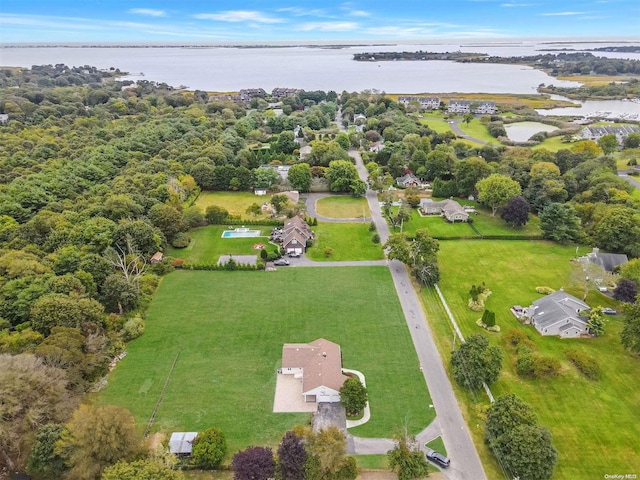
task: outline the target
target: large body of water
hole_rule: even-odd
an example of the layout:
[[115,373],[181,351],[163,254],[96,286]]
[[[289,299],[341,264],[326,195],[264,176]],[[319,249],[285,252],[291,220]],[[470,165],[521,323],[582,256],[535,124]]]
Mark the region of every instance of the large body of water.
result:
[[[33,65],[62,63],[72,66],[91,65],[100,68],[117,68],[130,74],[129,79],[143,79],[212,92],[236,91],[243,88],[263,88],[268,91],[276,87],[302,88],[308,90],[362,91],[367,89],[395,93],[496,93],[535,94],[539,84],[553,84],[559,86],[579,86],[576,82],[560,81],[536,69],[519,65],[457,63],[446,61],[433,61],[357,62],[352,60],[353,53],[385,51],[424,51],[441,52],[454,51],[477,52],[503,56],[535,55],[548,48],[595,48],[606,44],[521,42],[506,43],[472,43],[402,44],[370,46],[352,46],[340,48],[296,47],[235,48],[217,46],[152,48],[148,46],[130,46],[123,48],[65,46],[49,47],[12,48],[8,45],[0,46],[0,65],[29,67]],[[597,53],[597,55],[640,59],[640,54]],[[634,113],[634,104],[627,102]]]

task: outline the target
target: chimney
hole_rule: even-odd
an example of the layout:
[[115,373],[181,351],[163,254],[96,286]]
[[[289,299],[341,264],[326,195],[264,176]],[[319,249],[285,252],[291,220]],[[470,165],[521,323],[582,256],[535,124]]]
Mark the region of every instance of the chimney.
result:
[[327,353],[325,352],[323,352],[322,355],[325,359],[327,357]]

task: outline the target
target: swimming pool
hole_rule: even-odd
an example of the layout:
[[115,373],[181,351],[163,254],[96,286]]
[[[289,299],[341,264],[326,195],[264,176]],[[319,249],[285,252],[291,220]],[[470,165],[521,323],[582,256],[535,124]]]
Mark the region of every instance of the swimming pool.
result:
[[244,228],[236,228],[238,229],[224,231],[222,234],[222,238],[243,238],[256,237],[260,236],[261,232],[260,230],[252,230]]

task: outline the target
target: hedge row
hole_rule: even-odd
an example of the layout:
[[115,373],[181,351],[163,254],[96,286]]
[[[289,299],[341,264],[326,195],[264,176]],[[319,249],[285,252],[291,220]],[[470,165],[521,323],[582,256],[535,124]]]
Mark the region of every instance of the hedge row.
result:
[[180,265],[176,265],[175,267],[185,270],[196,270],[219,271],[264,271],[264,265],[262,262],[258,262],[254,265],[248,264],[242,264],[234,262],[228,262],[223,264],[197,263],[189,264],[191,263],[184,263]]
[[216,224],[223,225],[254,225],[277,226],[283,226],[284,224],[283,220],[273,219],[241,219],[225,218],[225,220]]

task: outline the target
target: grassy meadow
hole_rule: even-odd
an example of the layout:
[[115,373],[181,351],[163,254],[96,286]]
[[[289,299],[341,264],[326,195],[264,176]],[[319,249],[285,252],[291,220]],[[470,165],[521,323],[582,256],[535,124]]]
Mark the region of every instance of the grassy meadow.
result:
[[271,200],[271,195],[261,196],[256,195],[251,192],[237,192],[215,191],[207,191],[201,193],[195,203],[196,206],[201,207],[204,212],[208,206],[215,205],[225,208],[231,214],[238,215],[243,218],[267,218],[269,214],[264,212],[261,216],[255,217],[246,213],[248,207],[255,203],[261,205],[266,202],[268,204]]
[[457,127],[466,134],[476,139],[484,141],[490,144],[500,145],[499,141],[489,133],[487,126],[478,118],[475,118],[468,123],[464,122],[460,122]]
[[[613,467],[617,471],[640,472],[640,457],[636,454],[640,433],[640,378],[637,373],[640,366],[640,359],[631,356],[622,349],[619,336],[622,326],[622,317],[610,317],[603,336],[599,338],[579,339],[564,339],[540,336],[532,326],[522,326],[508,310],[513,305],[528,305],[541,296],[534,291],[537,286],[564,287],[571,293],[581,296],[569,283],[570,259],[576,255],[576,247],[565,247],[545,242],[485,240],[473,242],[441,242],[439,261],[442,277],[439,285],[464,335],[483,333],[494,343],[501,346],[505,355],[501,377],[491,388],[494,395],[514,393],[533,406],[541,423],[552,432],[559,457],[554,479],[603,478]],[[501,338],[511,328],[525,330],[540,354],[556,357],[562,364],[560,376],[549,379],[522,379],[515,372],[515,353]],[[460,389],[452,379],[468,423],[489,478],[504,478],[497,463],[483,441],[483,411],[489,406],[485,392],[472,393]],[[448,359],[452,348],[453,331],[434,291],[425,289],[421,293],[424,306],[443,358]],[[470,286],[484,281],[492,293],[486,303],[486,308],[496,312],[496,323],[502,328],[502,333],[487,333],[474,324],[480,314],[467,308]],[[567,359],[564,352],[569,347],[580,349],[597,359],[601,369],[601,380],[594,381],[584,378]],[[587,299],[588,305],[619,307],[615,301],[597,291],[591,291]],[[583,248],[580,255],[588,251]]]
[[[313,227],[315,234],[313,247],[309,248],[306,253],[307,257],[315,261],[380,260],[385,259],[381,245],[373,243],[372,236],[374,232],[369,232],[369,222],[355,223],[338,223],[318,222],[318,225]],[[333,251],[330,256],[326,256],[325,250],[330,247]]]
[[361,218],[370,216],[370,212],[366,198],[362,197],[342,196],[330,196],[318,199],[316,203],[316,212],[320,215],[329,218],[343,219],[346,218]]
[[410,433],[416,434],[434,419],[435,412],[429,408],[430,397],[422,376],[416,367],[418,361],[388,269],[384,267],[339,267],[335,268],[293,268],[270,272],[176,271],[163,278],[147,313],[145,334],[128,345],[128,354],[110,375],[107,388],[100,393],[100,402],[126,407],[132,412],[142,433],[147,424],[176,356],[179,356],[151,432],[200,431],[212,426],[220,427],[227,436],[230,454],[249,445],[276,446],[284,432],[297,424],[307,424],[309,414],[272,413],[277,369],[280,365],[283,342],[306,342],[323,337],[341,344],[344,366],[362,371],[366,376],[373,418],[366,424],[350,430],[356,436],[389,437],[407,420]]

